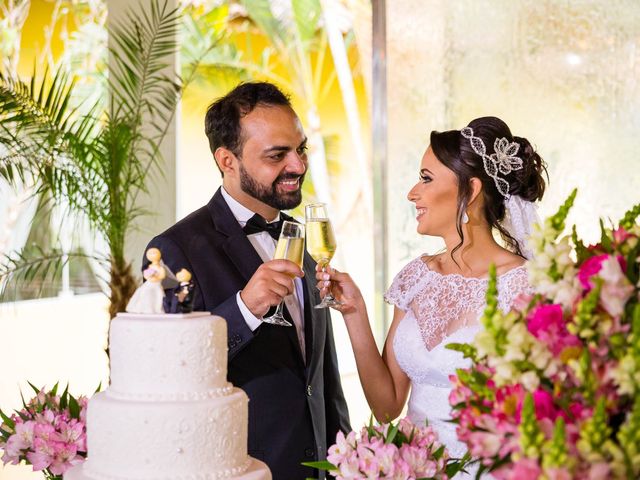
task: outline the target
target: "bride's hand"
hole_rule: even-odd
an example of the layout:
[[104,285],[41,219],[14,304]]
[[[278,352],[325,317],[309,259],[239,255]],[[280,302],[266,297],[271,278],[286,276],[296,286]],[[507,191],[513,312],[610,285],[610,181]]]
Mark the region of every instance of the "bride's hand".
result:
[[331,307],[345,314],[352,313],[364,305],[364,300],[358,287],[352,279],[349,274],[341,272],[331,267],[330,267],[323,272],[320,266],[316,266],[316,271],[317,287],[320,291],[321,299],[328,293],[330,288],[331,292],[335,299],[342,303],[342,306]]

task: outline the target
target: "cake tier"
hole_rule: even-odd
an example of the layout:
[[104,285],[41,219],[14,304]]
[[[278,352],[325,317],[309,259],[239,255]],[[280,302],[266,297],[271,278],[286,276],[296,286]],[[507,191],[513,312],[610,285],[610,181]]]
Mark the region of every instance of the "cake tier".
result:
[[153,479],[215,479],[239,476],[247,470],[250,460],[247,454],[248,398],[242,390],[234,388],[230,395],[214,399],[180,402],[148,402],[123,400],[111,397],[108,390],[93,396],[88,405],[87,424],[88,458],[84,465],[83,472],[95,478],[148,480]]
[[232,386],[226,381],[227,363],[227,332],[225,320],[205,312],[195,312],[188,314],[157,315],[120,313],[110,324],[110,396],[122,399],[143,400],[180,400],[213,398],[230,393]]
[[[265,464],[255,459],[250,459],[249,467],[244,473],[233,477],[229,477],[229,479],[233,478],[233,480],[272,480],[272,476],[269,469]],[[66,472],[63,480],[102,480],[104,477],[93,476],[86,473],[83,465],[79,465]],[[195,475],[190,477],[179,477],[182,478],[187,478],[195,480],[199,480],[205,478],[216,478],[207,476]],[[117,479],[130,480],[132,477],[122,476]],[[169,477],[154,477],[159,480],[163,480]]]

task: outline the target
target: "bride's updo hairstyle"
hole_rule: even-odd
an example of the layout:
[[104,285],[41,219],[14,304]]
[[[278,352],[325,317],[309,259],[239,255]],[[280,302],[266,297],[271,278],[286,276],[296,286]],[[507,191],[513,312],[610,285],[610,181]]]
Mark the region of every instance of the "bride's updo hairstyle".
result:
[[481,180],[484,200],[484,215],[489,226],[498,230],[510,250],[523,257],[522,248],[502,225],[506,211],[506,196],[499,191],[497,184],[500,178],[507,182],[508,186],[503,183],[503,188],[508,195],[518,196],[527,201],[533,202],[541,199],[545,190],[545,181],[542,174],[546,174],[546,165],[526,138],[514,136],[505,122],[495,117],[481,117],[470,122],[471,136],[476,137],[484,143],[487,157],[494,154],[494,142],[498,139],[505,138],[509,143],[514,142],[519,146],[516,156],[522,160],[522,168],[512,170],[506,174],[497,171],[498,181],[485,170],[483,157],[474,150],[468,129],[441,132],[433,131],[430,136],[432,151],[440,162],[455,173],[458,181],[457,228],[461,241],[454,249],[451,254],[461,247],[464,241],[462,226],[462,218],[467,209],[471,194],[471,179],[475,177]]

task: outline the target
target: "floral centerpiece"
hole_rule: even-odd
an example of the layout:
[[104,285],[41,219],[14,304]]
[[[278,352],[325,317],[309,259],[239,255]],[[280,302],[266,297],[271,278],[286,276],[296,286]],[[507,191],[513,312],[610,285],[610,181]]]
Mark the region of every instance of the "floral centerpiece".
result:
[[34,471],[43,471],[45,478],[51,480],[61,480],[64,473],[71,467],[84,461],[86,457],[86,408],[88,400],[84,395],[77,398],[68,393],[68,386],[61,395],[57,393],[58,385],[48,392],[28,384],[34,389],[36,396],[27,402],[23,402],[23,408],[8,416],[0,410],[1,423],[0,428],[0,449],[4,450],[1,459],[3,463],[16,465],[22,462],[32,466]]
[[509,313],[500,312],[497,305],[495,268],[491,274],[487,296],[487,305],[482,321],[484,328],[477,336],[473,345],[459,344],[448,346],[472,359],[472,368],[457,371],[452,378],[454,386],[449,398],[459,439],[467,444],[471,456],[478,459],[480,473],[489,471],[495,479],[579,479],[640,478],[640,307],[638,299],[640,232],[636,219],[640,213],[640,204],[630,210],[615,228],[606,228],[601,221],[601,238],[598,244],[586,246],[578,237],[574,226],[572,234],[563,236],[566,218],[575,198],[575,190],[557,213],[536,229],[530,240],[534,256],[527,266],[534,294],[519,298]]
[[464,468],[464,459],[452,459],[444,445],[440,443],[436,432],[429,425],[419,426],[413,424],[409,418],[403,418],[396,423],[370,424],[362,429],[358,436],[354,430],[346,434],[338,431],[336,443],[329,448],[326,461],[303,463],[305,465],[327,471],[333,476],[341,480],[362,479],[394,479],[398,480],[417,479],[431,479],[446,480]]

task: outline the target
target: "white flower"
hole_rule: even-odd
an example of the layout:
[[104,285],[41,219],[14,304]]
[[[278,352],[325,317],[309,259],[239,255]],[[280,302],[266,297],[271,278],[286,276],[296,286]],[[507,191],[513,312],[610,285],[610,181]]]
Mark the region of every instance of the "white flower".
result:
[[479,356],[482,357],[495,354],[495,342],[493,337],[491,333],[485,330],[481,330],[481,331],[477,333],[475,338],[474,343],[477,349]]
[[538,388],[539,384],[539,378],[536,373],[532,371],[524,372],[520,377],[520,382],[528,392],[534,392]]
[[531,346],[530,352],[529,359],[534,365],[537,369],[542,370],[546,368],[549,363],[551,359],[551,354],[545,345],[538,342],[533,342]]
[[509,362],[503,361],[499,361],[496,357],[496,361],[494,366],[495,370],[494,380],[495,380],[497,386],[499,387],[512,382],[516,377],[518,373],[514,365]]

